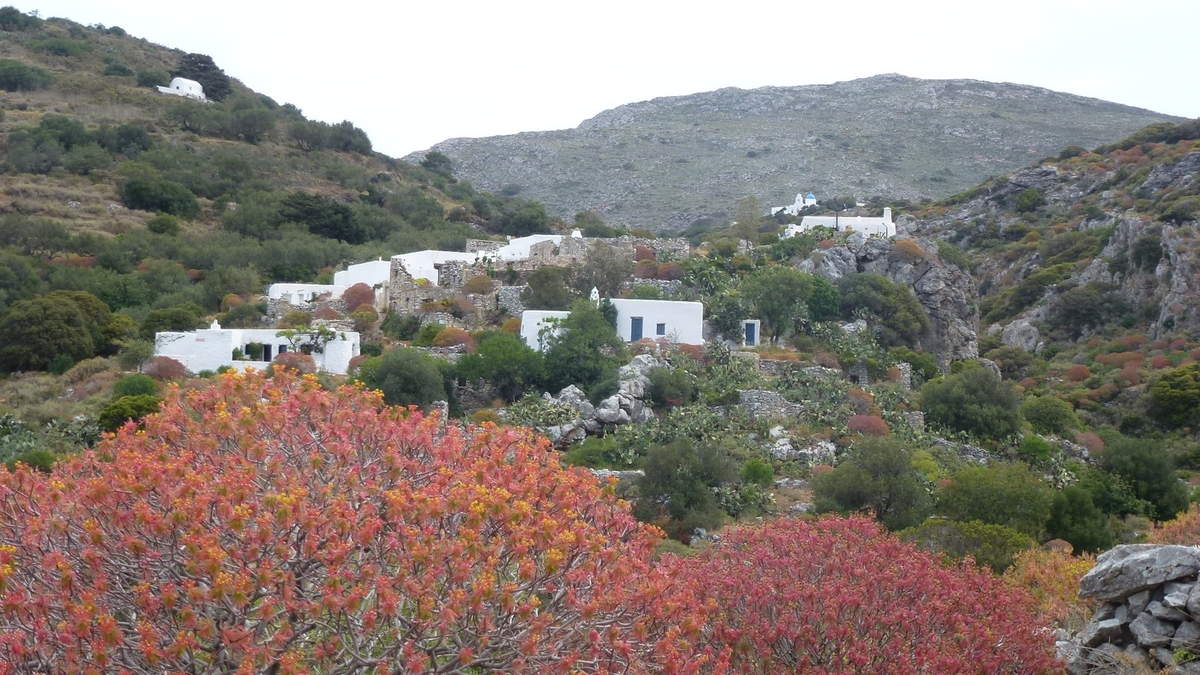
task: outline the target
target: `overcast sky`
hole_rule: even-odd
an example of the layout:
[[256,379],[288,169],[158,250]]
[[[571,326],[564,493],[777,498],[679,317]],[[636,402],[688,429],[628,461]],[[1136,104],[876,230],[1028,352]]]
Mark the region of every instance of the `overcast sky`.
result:
[[635,101],[721,88],[826,83],[890,72],[925,78],[966,78],[1024,83],[1189,117],[1200,116],[1200,65],[1195,32],[1200,22],[1200,0],[1047,0],[866,2],[853,0],[806,2],[626,0],[532,2],[447,0],[372,2],[105,0],[16,1],[17,7],[88,24],[119,25],[133,35],[170,47],[209,54],[229,74],[278,101],[296,104],[308,117],[330,121],[351,120],[368,131],[376,149],[397,157],[447,138],[572,127],[604,109]]

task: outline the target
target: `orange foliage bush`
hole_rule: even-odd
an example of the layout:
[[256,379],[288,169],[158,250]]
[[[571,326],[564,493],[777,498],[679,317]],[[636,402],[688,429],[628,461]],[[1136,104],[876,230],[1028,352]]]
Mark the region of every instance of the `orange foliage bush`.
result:
[[672,262],[658,264],[656,271],[656,278],[662,280],[678,280],[683,278],[684,274],[684,270],[678,263]]
[[698,607],[649,564],[657,533],[633,519],[626,505],[587,471],[564,469],[549,444],[525,430],[446,427],[415,410],[383,407],[379,395],[350,387],[325,392],[313,378],[228,374],[201,390],[170,392],[161,413],[147,418],[144,433],[127,426],[96,449],[65,458],[48,474],[28,470],[0,471],[0,569],[4,601],[0,606],[0,665],[17,672],[278,672],[578,671],[643,672],[681,664],[702,669],[706,657],[689,646],[712,607]]
[[1170,359],[1165,355],[1160,355],[1152,356],[1151,363],[1151,367],[1155,369],[1160,369],[1168,367],[1171,365]]
[[142,367],[141,371],[145,374],[160,380],[169,380],[182,379],[188,377],[189,372],[185,366],[177,360],[163,356],[153,356]]
[[331,320],[335,320],[343,318],[341,314],[331,306],[326,305],[319,308],[312,313],[312,319]]
[[1102,452],[1105,446],[1104,441],[1096,434],[1092,432],[1075,432],[1075,441],[1086,448],[1090,453],[1094,454]]
[[223,311],[227,311],[232,308],[244,304],[245,300],[240,296],[234,293],[228,293],[221,300],[220,306]]
[[342,299],[346,306],[348,312],[352,312],[360,306],[365,304],[369,304],[373,305],[375,298],[375,292],[373,288],[365,283],[359,282],[349,287],[343,292]]
[[664,556],[664,568],[713,610],[705,634],[713,651],[729,648],[732,670],[749,673],[998,673],[1030,673],[1060,670],[1052,654],[1053,641],[1029,606],[1033,604],[1027,593],[970,564],[951,566],[888,533],[874,520],[861,516],[852,518],[778,519],[765,524],[723,529],[721,542],[690,557]]
[[1166,544],[1176,544],[1194,546],[1200,545],[1200,507],[1192,505],[1187,511],[1153,529],[1149,535],[1149,541],[1153,543]]
[[1065,550],[1029,549],[1018,554],[1012,565],[1003,575],[1004,581],[1030,593],[1036,602],[1036,611],[1048,622],[1075,632],[1083,627],[1100,603],[1078,598],[1079,579],[1095,565],[1095,556],[1088,554],[1077,556],[1071,555],[1071,548],[1068,543]]
[[928,254],[925,250],[915,239],[908,238],[894,240],[894,250],[901,259],[910,262],[927,259]]
[[1140,363],[1129,362],[1124,365],[1117,375],[1117,380],[1126,386],[1132,386],[1141,383]]
[[470,294],[489,294],[493,291],[494,285],[493,280],[486,275],[481,274],[473,277],[466,282],[462,288],[462,292]]
[[654,261],[643,261],[635,264],[633,276],[636,278],[649,279],[656,278],[658,266]]
[[311,355],[293,351],[278,354],[273,358],[271,372],[276,373],[289,370],[302,374],[310,374],[315,373],[317,369],[314,358]]
[[506,332],[516,334],[520,333],[521,320],[517,317],[513,317],[505,320],[500,326],[500,330]]
[[1096,361],[1106,365],[1120,368],[1128,365],[1132,363],[1140,365],[1144,358],[1142,354],[1138,352],[1128,351],[1097,355]]
[[1091,372],[1086,365],[1076,364],[1069,367],[1063,377],[1070,382],[1080,382],[1091,376]]
[[858,387],[853,387],[848,390],[847,394],[852,407],[860,413],[864,413],[873,406],[875,399],[874,395]]
[[841,370],[841,366],[836,357],[832,354],[828,352],[819,352],[814,355],[814,361],[819,365],[828,368]]
[[652,249],[643,245],[635,245],[634,250],[634,260],[639,262],[644,261],[653,261],[657,259],[656,252]]
[[1142,334],[1133,334],[1131,335],[1123,336],[1117,339],[1115,342],[1128,350],[1135,350],[1140,348],[1148,342],[1148,337]]
[[446,327],[435,336],[432,343],[436,347],[447,347],[461,345],[465,347],[468,351],[474,351],[475,345],[474,340],[469,333],[464,330],[453,327]]
[[891,432],[884,419],[875,415],[854,415],[849,418],[847,425],[848,429],[855,432],[870,436],[883,436]]

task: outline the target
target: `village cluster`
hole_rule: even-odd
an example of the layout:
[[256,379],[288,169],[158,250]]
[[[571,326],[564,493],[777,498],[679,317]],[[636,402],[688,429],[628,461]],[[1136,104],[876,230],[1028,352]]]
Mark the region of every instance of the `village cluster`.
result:
[[[658,260],[680,260],[691,254],[689,241],[678,238],[590,238],[575,230],[568,234],[535,234],[506,240],[467,240],[464,251],[423,250],[347,266],[333,275],[332,284],[274,283],[267,288],[268,318],[277,319],[290,311],[316,312],[327,307],[339,311],[342,296],[350,288],[361,283],[375,290],[375,308],[467,330],[483,327],[497,312],[521,318],[520,335],[529,347],[543,350],[556,325],[568,312],[525,308],[522,297],[528,275],[541,267],[577,267],[583,263],[594,246],[607,246],[617,255],[632,261],[638,248],[652,252]],[[311,331],[298,333],[273,329],[223,328],[215,321],[205,330],[156,333],[155,354],[175,359],[194,372],[223,368],[265,368],[275,355],[300,350],[311,355],[318,369],[339,374],[348,372],[352,359],[360,354],[360,336],[345,319],[315,319]],[[703,345],[708,334],[702,302],[649,299],[608,298],[616,311],[616,333],[628,343],[645,339],[683,344]],[[817,227],[889,238],[897,232],[888,208],[881,217],[803,215],[800,222],[786,225],[781,235],[788,238]],[[759,319],[747,318],[743,321],[741,346],[757,346],[761,336]],[[799,214],[801,209],[817,204],[814,194],[798,194],[792,206],[772,208],[771,213]],[[489,281],[485,289],[469,282],[483,278]],[[593,288],[592,301],[600,303],[599,292]],[[632,279],[630,285],[649,281]]]

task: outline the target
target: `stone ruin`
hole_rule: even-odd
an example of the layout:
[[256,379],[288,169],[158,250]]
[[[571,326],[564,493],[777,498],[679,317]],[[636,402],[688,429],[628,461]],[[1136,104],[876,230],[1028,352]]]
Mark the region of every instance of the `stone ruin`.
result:
[[1067,664],[1067,670],[1072,674],[1142,672],[1200,673],[1200,547],[1173,545],[1136,544],[1118,546],[1100,555],[1095,566],[1080,581],[1080,597],[1097,599],[1103,604],[1079,633],[1058,642],[1059,655]]

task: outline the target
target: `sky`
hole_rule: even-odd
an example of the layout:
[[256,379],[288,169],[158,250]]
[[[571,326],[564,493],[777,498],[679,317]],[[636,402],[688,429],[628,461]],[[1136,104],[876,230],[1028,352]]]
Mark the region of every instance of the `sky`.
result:
[[45,0],[37,3],[15,1],[17,7],[88,24],[119,25],[131,34],[170,47],[209,54],[228,74],[281,103],[294,103],[310,118],[334,122],[348,119],[367,131],[376,150],[399,157],[450,137],[473,137],[572,127],[605,109],[654,97],[687,94],[731,86],[744,88],[829,83],[889,72],[924,78],[966,78],[1034,85],[1187,117],[1200,117],[1200,59],[1195,50],[1195,27],[1200,24],[1200,0],[1049,0],[868,2],[860,0],[804,1],[606,0],[602,2],[426,0],[312,2],[308,1]]

